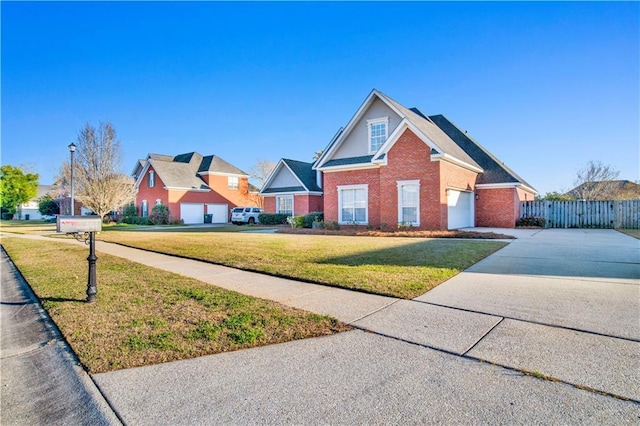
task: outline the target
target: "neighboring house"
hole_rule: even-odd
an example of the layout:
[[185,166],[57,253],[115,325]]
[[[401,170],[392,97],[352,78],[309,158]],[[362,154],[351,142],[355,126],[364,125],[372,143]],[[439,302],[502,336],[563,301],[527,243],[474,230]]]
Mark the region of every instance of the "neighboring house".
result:
[[588,198],[600,200],[635,200],[640,199],[640,184],[627,180],[614,180],[612,181],[606,181],[586,182],[574,188],[565,194],[577,200]]
[[309,163],[287,159],[281,159],[265,182],[260,193],[264,198],[264,211],[294,215],[302,215],[312,212],[323,211],[323,195],[319,180],[322,176],[313,169],[313,163]]
[[32,199],[25,203],[21,204],[18,208],[14,217],[19,220],[42,220],[42,216],[39,210],[39,199],[44,196],[51,192],[52,186],[50,185],[38,185],[37,190],[36,196]]
[[[398,223],[421,229],[455,229],[474,226],[495,227],[514,227],[520,211],[520,202],[533,200],[537,191],[484,148],[442,115],[427,116],[415,108],[408,109],[374,88],[343,130],[338,132],[312,168],[323,175],[315,181],[321,183],[323,194],[323,208],[325,220],[347,224],[395,227]],[[270,176],[271,185],[261,191],[265,195],[278,187],[272,183],[277,177]]]
[[253,205],[256,203],[257,189],[248,183],[248,174],[215,155],[203,156],[195,151],[175,156],[149,154],[146,159],[138,161],[132,174],[136,181],[135,186],[137,193],[135,202],[139,216],[148,217],[154,205],[162,203],[168,206],[172,220],[180,219],[189,224],[205,223],[205,215],[211,215],[212,223],[225,223],[229,221],[230,209],[237,206]]

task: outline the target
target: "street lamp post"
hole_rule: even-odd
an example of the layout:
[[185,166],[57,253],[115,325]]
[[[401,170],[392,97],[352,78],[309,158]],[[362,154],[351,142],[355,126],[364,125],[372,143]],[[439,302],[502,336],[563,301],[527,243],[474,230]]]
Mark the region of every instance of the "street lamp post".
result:
[[74,154],[76,147],[77,146],[73,143],[72,143],[68,145],[68,146],[70,153],[70,163],[71,167],[70,172],[70,193],[71,191],[70,198],[71,210],[70,214],[75,216],[74,203],[74,189],[73,184],[74,176]]

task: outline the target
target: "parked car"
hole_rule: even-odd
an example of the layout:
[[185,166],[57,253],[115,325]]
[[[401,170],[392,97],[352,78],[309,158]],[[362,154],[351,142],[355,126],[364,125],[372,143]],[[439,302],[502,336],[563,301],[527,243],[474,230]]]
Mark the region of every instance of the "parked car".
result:
[[259,223],[258,215],[263,212],[263,209],[258,207],[237,207],[232,209],[231,218],[231,222],[236,225],[247,224],[245,223],[252,224]]

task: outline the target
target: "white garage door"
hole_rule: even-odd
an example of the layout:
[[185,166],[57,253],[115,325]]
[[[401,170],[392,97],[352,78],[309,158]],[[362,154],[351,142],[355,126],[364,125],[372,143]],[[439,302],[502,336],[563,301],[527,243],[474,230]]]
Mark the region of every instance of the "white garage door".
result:
[[456,229],[474,226],[473,201],[473,192],[449,190],[448,199],[448,229]]
[[199,224],[204,223],[204,204],[198,203],[180,203],[180,217],[184,222],[186,224]]
[[212,223],[217,224],[224,223],[228,223],[229,219],[229,210],[227,204],[207,204],[207,214],[212,214]]

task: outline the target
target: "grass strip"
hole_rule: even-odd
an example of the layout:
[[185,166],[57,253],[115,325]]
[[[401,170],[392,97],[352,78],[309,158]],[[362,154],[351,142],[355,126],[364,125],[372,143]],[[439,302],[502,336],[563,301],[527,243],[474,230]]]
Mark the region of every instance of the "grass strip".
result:
[[407,299],[417,297],[507,244],[499,241],[403,238],[273,234],[179,233],[113,232],[102,232],[98,237],[102,240],[145,249],[273,275]]
[[2,238],[2,245],[20,270],[89,373],[97,373],[158,363],[336,333],[350,328],[335,319],[284,306],[277,303],[232,292],[191,279],[100,253],[97,267],[98,301],[92,304],[85,303],[87,272],[87,249],[63,243],[37,241],[13,237]]

